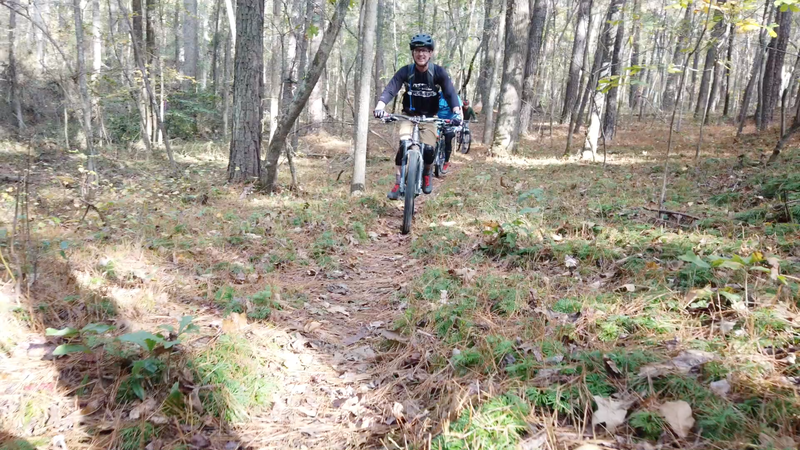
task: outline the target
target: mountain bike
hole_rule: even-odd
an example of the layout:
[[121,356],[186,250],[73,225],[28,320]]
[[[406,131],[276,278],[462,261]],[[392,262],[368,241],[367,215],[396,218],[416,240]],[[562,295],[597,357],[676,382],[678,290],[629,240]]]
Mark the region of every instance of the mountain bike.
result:
[[445,154],[446,138],[447,140],[446,134],[448,131],[457,129],[459,127],[448,127],[447,124],[441,123],[438,128],[438,136],[437,143],[435,147],[434,167],[434,174],[438,179],[444,174]]
[[422,154],[422,144],[420,140],[419,129],[419,123],[449,123],[449,120],[422,116],[409,116],[390,114],[381,119],[385,124],[399,120],[406,120],[414,124],[410,145],[403,151],[399,192],[404,199],[403,221],[401,231],[403,235],[410,232],[413,219],[415,199],[422,191],[422,181],[424,165]]
[[460,153],[465,154],[469,153],[471,146],[471,133],[468,126],[468,121],[463,121],[461,126],[457,132],[456,137],[458,144],[458,148]]

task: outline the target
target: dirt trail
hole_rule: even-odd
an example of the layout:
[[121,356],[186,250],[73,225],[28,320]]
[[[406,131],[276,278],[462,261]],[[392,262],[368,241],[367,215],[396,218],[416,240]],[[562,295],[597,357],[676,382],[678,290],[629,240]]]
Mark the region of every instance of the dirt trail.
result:
[[[276,398],[272,413],[263,423],[256,419],[241,434],[243,441],[276,448],[382,448],[381,439],[395,431],[417,432],[430,426],[428,405],[420,404],[420,393],[433,386],[434,380],[422,366],[425,362],[418,349],[420,341],[432,338],[424,335],[404,336],[391,330],[407,305],[396,300],[398,291],[422,272],[425,263],[412,259],[411,252],[412,233],[424,225],[416,220],[411,234],[404,236],[399,232],[402,219],[402,204],[398,202],[389,216],[382,219],[377,234],[368,245],[353,246],[339,270],[319,271],[301,268],[281,275],[281,283],[305,293],[308,299],[303,307],[273,314],[272,322],[286,334],[281,338],[283,349],[279,354],[282,376],[282,397]],[[426,196],[417,200],[417,211],[424,207]],[[435,196],[445,180],[435,180]]]

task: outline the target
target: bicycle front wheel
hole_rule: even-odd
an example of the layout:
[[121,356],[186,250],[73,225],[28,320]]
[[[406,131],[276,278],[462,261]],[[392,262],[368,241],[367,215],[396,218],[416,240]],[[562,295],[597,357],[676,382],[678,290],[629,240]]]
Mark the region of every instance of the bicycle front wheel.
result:
[[418,181],[420,174],[421,167],[420,154],[417,152],[411,152],[408,156],[406,175],[406,182],[403,217],[402,234],[407,234],[410,232],[413,219],[415,199],[417,191]]

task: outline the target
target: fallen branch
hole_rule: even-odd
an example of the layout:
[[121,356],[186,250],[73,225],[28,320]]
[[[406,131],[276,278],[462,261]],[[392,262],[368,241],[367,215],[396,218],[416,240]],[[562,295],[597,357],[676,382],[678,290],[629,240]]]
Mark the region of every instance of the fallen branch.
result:
[[89,211],[90,210],[94,210],[97,214],[104,225],[105,224],[107,223],[104,216],[100,210],[93,204],[81,199],[80,201],[86,205],[86,209],[85,209],[84,213],[79,222],[83,222]]
[[695,220],[701,220],[701,218],[693,215],[681,212],[673,211],[662,209],[656,209],[648,207],[643,207],[645,210],[662,214],[680,217],[684,217],[689,218]]

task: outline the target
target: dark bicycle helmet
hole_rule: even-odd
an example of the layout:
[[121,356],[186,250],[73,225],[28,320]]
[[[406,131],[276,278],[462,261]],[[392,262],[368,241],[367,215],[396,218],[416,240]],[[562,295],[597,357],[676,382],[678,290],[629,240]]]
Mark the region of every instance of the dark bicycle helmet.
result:
[[426,34],[417,34],[411,38],[410,43],[410,48],[412,51],[417,48],[427,48],[433,52],[435,44],[433,39],[430,35]]

